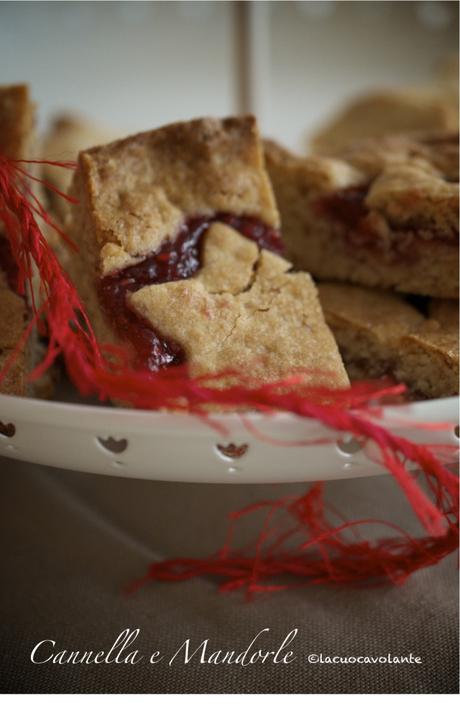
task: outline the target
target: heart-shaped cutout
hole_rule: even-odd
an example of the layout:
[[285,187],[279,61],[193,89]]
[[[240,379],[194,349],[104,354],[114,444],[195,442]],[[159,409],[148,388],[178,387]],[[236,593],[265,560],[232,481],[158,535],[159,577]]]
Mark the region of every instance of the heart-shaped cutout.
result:
[[365,444],[366,440],[351,436],[349,436],[337,441],[337,447],[340,453],[341,454],[346,457],[350,457],[360,452],[363,448]]
[[216,446],[218,451],[227,458],[234,459],[240,458],[245,455],[249,448],[249,445],[245,443],[246,444],[237,445],[233,443],[229,443],[229,444],[225,446],[219,444]]
[[107,438],[97,437],[98,443],[106,450],[111,453],[117,454],[121,454],[127,449],[128,445],[128,440],[123,438],[118,440],[110,436]]
[[16,432],[16,428],[14,424],[12,423],[4,423],[0,420],[0,434],[8,438],[13,438]]

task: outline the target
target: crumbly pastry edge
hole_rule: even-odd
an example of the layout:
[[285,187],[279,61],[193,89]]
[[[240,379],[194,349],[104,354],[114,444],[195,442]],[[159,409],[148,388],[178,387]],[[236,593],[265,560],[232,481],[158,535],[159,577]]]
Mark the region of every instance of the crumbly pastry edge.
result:
[[[391,240],[395,216],[385,217],[385,207],[371,207],[377,229],[382,220],[382,236],[380,253],[376,255],[366,247],[349,245],[344,227],[313,212],[310,204],[319,196],[326,196],[349,186],[376,185],[376,177],[387,177],[401,165],[403,151],[411,155],[416,140],[397,137],[387,139],[383,150],[376,142],[362,142],[340,158],[310,157],[298,157],[271,140],[265,142],[267,165],[282,216],[283,234],[289,257],[296,268],[308,270],[318,279],[348,281],[365,286],[385,288],[443,298],[456,298],[458,294],[458,246],[440,242],[431,243],[428,251],[424,251],[425,239],[418,242],[418,254],[409,261],[385,258],[385,245]],[[445,181],[443,187],[447,194],[438,199],[433,191],[432,204],[425,207],[426,225],[430,224],[430,211],[437,212],[442,227],[446,221],[451,230],[458,232],[458,184]],[[411,164],[422,178],[427,176],[427,156]],[[406,187],[408,206],[418,198],[407,180]],[[442,182],[440,167],[432,165],[433,181]],[[393,181],[395,198],[400,197],[401,187]],[[435,144],[441,142],[441,134],[429,135]],[[398,204],[388,200],[389,211],[394,211]],[[394,229],[394,238],[407,229]],[[385,151],[394,158],[385,163]],[[447,151],[449,167],[454,164]],[[453,136],[449,135],[449,147]]]

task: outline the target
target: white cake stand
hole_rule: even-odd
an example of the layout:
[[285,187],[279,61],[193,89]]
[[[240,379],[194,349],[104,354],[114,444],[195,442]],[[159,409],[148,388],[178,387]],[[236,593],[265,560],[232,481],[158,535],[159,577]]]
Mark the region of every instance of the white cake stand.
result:
[[[376,475],[384,472],[383,467],[372,461],[354,439],[331,431],[315,421],[286,414],[245,414],[245,421],[238,413],[213,417],[226,434],[221,434],[198,418],[191,416],[4,396],[0,396],[0,455],[44,465],[99,474],[168,481],[235,484],[301,482]],[[381,422],[396,433],[419,443],[458,445],[458,398],[447,398],[385,408]],[[444,430],[428,432],[415,424],[424,422],[449,424]],[[288,443],[321,439],[331,440],[328,444],[302,446]],[[264,439],[244,422],[248,420],[255,430],[269,439]]]

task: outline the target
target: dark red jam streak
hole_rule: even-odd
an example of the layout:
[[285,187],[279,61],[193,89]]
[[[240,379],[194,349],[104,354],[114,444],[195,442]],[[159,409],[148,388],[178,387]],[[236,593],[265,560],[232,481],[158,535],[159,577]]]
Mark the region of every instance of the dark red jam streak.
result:
[[[323,215],[345,227],[347,241],[354,247],[368,247],[377,250],[388,251],[388,243],[381,237],[372,220],[371,212],[364,202],[369,189],[369,185],[361,185],[346,188],[321,197],[316,202],[316,207],[318,214]],[[407,223],[403,226],[392,226],[394,232],[400,234],[401,240],[393,243],[392,248],[395,258],[410,260],[414,258],[415,247],[414,242],[422,231],[417,227]],[[442,234],[437,233],[429,240],[445,244],[458,245],[458,233]]]
[[103,278],[99,283],[98,289],[100,301],[118,335],[132,344],[136,354],[136,366],[154,371],[172,365],[179,365],[185,362],[186,358],[184,351],[177,343],[162,336],[148,322],[131,310],[126,300],[127,294],[153,284],[159,284],[193,277],[201,267],[201,252],[203,235],[213,222],[219,222],[228,225],[247,238],[256,242],[259,247],[280,254],[283,248],[279,232],[255,218],[220,213],[210,217],[194,217],[186,221],[175,238],[166,240],[157,252],[148,256],[137,264]]
[[319,198],[316,202],[316,209],[318,213],[339,224],[344,228],[346,241],[355,248],[366,247],[378,250],[379,246],[379,237],[368,218],[370,213],[364,202],[369,189],[368,185],[360,185],[345,188]]
[[356,186],[346,188],[320,198],[317,203],[318,210],[341,224],[351,231],[358,229],[361,223],[367,216],[368,210],[364,203],[368,188],[367,186]]
[[0,269],[6,276],[8,284],[12,291],[17,292],[18,282],[18,268],[12,253],[9,241],[5,236],[0,233]]

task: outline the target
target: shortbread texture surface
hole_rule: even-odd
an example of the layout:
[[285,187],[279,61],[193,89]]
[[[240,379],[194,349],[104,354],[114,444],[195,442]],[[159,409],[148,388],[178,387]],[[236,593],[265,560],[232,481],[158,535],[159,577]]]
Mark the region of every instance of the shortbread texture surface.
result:
[[[119,343],[122,339],[98,299],[97,284],[103,277],[114,276],[148,256],[158,253],[166,240],[173,239],[191,217],[228,215],[252,217],[272,229],[279,228],[279,216],[264,164],[263,152],[255,121],[251,116],[221,120],[206,119],[172,125],[81,153],[73,186],[81,202],[74,210],[70,233],[81,247],[80,265],[75,264],[74,275],[98,336],[102,341]],[[140,318],[163,336],[180,344],[184,351],[192,375],[197,376],[233,371],[243,372],[258,381],[270,381],[301,370],[316,384],[341,387],[349,384],[336,344],[324,320],[313,282],[307,274],[293,274],[289,262],[265,250],[218,219],[205,232],[202,241],[200,269],[190,278],[164,283],[150,283],[128,293],[126,300],[134,319]]]
[[430,398],[445,397],[458,394],[458,303],[454,301],[433,301],[428,318],[402,297],[392,292],[326,282],[320,284],[318,288],[320,299],[326,320],[336,339],[350,379],[379,378],[385,376],[391,376],[406,384],[414,397]]
[[[80,115],[67,113],[56,116],[42,140],[42,154],[48,160],[59,162],[76,161],[80,151],[108,142],[116,138],[117,133],[113,130],[103,127]],[[68,168],[45,164],[43,168],[43,178],[63,193],[68,193],[72,175]],[[48,195],[51,210],[58,221],[64,221],[70,207],[66,199],[50,191]]]
[[279,218],[268,176],[264,170],[263,157],[254,120],[250,117],[222,120],[207,119],[175,124],[81,153],[76,178],[76,192],[86,202],[82,209],[87,212],[92,245],[97,246],[99,267],[103,275],[130,265],[158,248],[167,236],[173,236],[182,225],[185,217],[224,212],[254,216],[271,226],[279,226]]
[[333,387],[346,386],[347,380],[334,340],[324,321],[315,286],[308,274],[289,272],[290,264],[279,256],[258,248],[256,244],[217,222],[208,232],[204,240],[203,267],[195,277],[187,280],[148,286],[132,295],[130,300],[135,310],[167,336],[178,342],[185,349],[193,375],[217,374],[227,370],[234,370],[258,380],[274,381],[289,373],[305,371],[305,383],[319,383]]
[[12,365],[0,386],[0,392],[8,394],[24,395],[27,391],[26,377],[30,360],[28,345],[16,352],[16,349],[27,327],[29,316],[26,300],[12,289],[8,283],[5,273],[0,268],[0,372],[7,364]]
[[33,127],[33,105],[30,100],[28,88],[26,85],[11,85],[9,86],[0,86],[0,154],[10,158],[19,159],[27,159]]
[[401,380],[413,386],[414,390],[424,396],[435,398],[457,395],[459,391],[459,307],[458,300],[433,300],[429,307],[429,317],[410,335],[404,336],[399,346],[396,376]]
[[389,134],[441,131],[458,131],[458,86],[456,91],[451,85],[444,83],[438,86],[408,89],[383,89],[368,93],[352,101],[334,117],[313,137],[312,146],[314,151],[323,154],[333,154],[347,147],[351,143],[364,139],[379,138]]
[[441,133],[414,137],[389,137],[376,141],[370,140],[356,144],[336,157],[297,157],[272,142],[266,142],[267,165],[282,218],[283,239],[294,267],[310,271],[317,279],[347,281],[364,286],[383,288],[441,298],[456,298],[458,294],[458,134]]
[[[31,367],[31,338],[20,350],[16,349],[27,326],[29,318],[29,311],[26,298],[16,292],[8,275],[10,268],[9,245],[4,233],[4,227],[0,221],[0,304],[0,371],[10,364],[7,375],[0,385],[0,392],[9,394],[24,395],[28,390],[26,376]],[[30,146],[33,123],[33,106],[30,100],[27,86],[22,85],[0,87],[0,154],[11,159],[22,159],[27,157]]]

